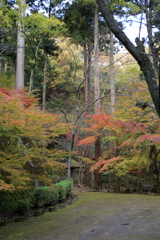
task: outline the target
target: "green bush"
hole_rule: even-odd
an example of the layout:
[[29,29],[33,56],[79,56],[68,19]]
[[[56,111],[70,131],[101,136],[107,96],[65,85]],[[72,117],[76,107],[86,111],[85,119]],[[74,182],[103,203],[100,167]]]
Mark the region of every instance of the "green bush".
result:
[[52,187],[39,187],[35,188],[31,191],[32,190],[29,191],[24,189],[20,189],[12,191],[0,191],[0,213],[9,213],[14,212],[16,211],[20,213],[24,213],[28,211],[30,208],[35,207],[41,207],[50,205],[54,205],[56,203],[66,199],[69,194],[70,193],[72,188],[72,184],[70,180],[63,180],[58,183]]
[[61,201],[65,199],[66,199],[67,195],[68,196],[72,189],[72,184],[71,180],[64,180],[56,184],[57,190],[58,188],[59,197],[59,201]]
[[98,191],[100,190],[100,187],[99,186],[95,186],[92,188]]
[[30,202],[29,201],[20,199],[20,200],[17,201],[16,205],[17,205],[15,210],[20,213],[25,213],[29,211],[29,208],[30,210],[32,206]]
[[59,199],[58,192],[56,188],[46,187],[38,187],[34,189],[32,193],[32,200],[33,206],[38,207],[42,207],[46,205],[51,205],[55,204],[58,200]]
[[18,207],[19,201],[24,201],[24,200],[29,202],[30,200],[29,201],[30,196],[30,192],[26,190],[22,189],[16,189],[18,190],[8,191],[0,191],[0,213],[5,213],[12,212],[16,211]]
[[16,202],[14,196],[11,191],[0,191],[0,211],[1,213],[10,212],[14,211],[16,207]]

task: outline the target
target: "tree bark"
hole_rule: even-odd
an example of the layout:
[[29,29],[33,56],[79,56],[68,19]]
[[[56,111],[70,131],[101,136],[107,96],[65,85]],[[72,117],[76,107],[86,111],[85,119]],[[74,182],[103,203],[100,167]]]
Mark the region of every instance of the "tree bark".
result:
[[[88,118],[87,114],[88,115],[90,115],[91,114],[90,109],[90,107],[88,107],[91,103],[91,85],[92,87],[91,80],[91,47],[89,45],[85,44],[84,45],[84,69],[85,87],[85,95],[86,111],[86,121]],[[90,164],[86,164],[85,168],[86,172],[86,185],[89,187],[91,187],[91,179]],[[88,146],[86,146],[85,157],[90,157],[90,147]],[[89,123],[86,123],[86,128],[89,128]],[[86,137],[90,136],[89,135],[88,131],[87,133],[86,131]]]
[[0,72],[2,72],[3,68],[3,63],[2,65],[3,61],[2,55],[0,55]]
[[114,66],[114,45],[113,38],[113,34],[111,31],[110,36],[110,86],[111,102],[111,112],[114,113],[115,111],[116,93],[115,95],[115,81]]
[[23,22],[24,12],[23,7],[25,3],[25,1],[23,0],[21,0],[19,7],[19,18],[18,27],[17,44],[17,51],[16,68],[16,89],[23,89],[24,87],[24,64],[25,46],[25,40],[23,30],[24,32],[23,26]]
[[[110,36],[110,87],[111,103],[111,113],[114,114],[115,110],[116,97],[115,86],[115,82],[114,65],[114,47],[113,34],[111,31]],[[118,192],[119,191],[118,186],[118,179],[117,174],[116,172],[112,173],[114,174],[114,192]],[[117,145],[117,141],[115,139],[112,143],[113,155],[115,158],[117,155],[117,148],[116,150]]]
[[70,179],[71,179],[71,154],[73,150],[74,145],[75,133],[73,129],[72,131],[72,136],[70,149],[69,154],[68,163],[68,167],[67,178]]
[[154,69],[150,60],[146,53],[144,52],[139,51],[137,47],[135,47],[126,35],[119,26],[117,22],[116,22],[110,9],[109,10],[108,1],[106,0],[97,0],[97,2],[99,6],[105,20],[109,28],[113,33],[125,47],[135,59],[139,65],[145,77],[146,82],[155,107],[158,114],[160,117],[160,107],[159,92],[155,74]]
[[36,65],[37,56],[40,44],[41,44],[41,40],[40,39],[38,46],[37,45],[36,50],[34,54],[34,62],[31,69],[30,80],[29,89],[28,94],[30,94],[33,89],[33,75]]
[[44,70],[44,74],[43,89],[43,95],[42,106],[42,110],[45,111],[46,111],[46,90],[47,76],[47,69],[48,57],[47,53],[45,53],[45,57]]
[[[95,114],[99,114],[100,108],[100,95],[99,78],[99,37],[98,20],[98,6],[97,3],[95,7],[94,24],[94,50],[95,54],[94,61],[94,75],[95,93],[95,101],[96,99],[95,106]],[[97,131],[97,134],[95,144],[95,161],[99,161],[98,160],[101,154],[101,146],[100,137]],[[99,174],[99,170],[98,168],[95,172],[95,182],[97,186],[102,187],[102,177],[100,172]]]
[[100,109],[100,98],[99,100],[100,95],[99,80],[99,39],[98,22],[98,5],[96,4],[95,8],[94,25],[94,50],[95,54],[94,59],[94,76],[95,92],[95,99],[97,99],[97,101],[95,103],[95,114],[98,114]]

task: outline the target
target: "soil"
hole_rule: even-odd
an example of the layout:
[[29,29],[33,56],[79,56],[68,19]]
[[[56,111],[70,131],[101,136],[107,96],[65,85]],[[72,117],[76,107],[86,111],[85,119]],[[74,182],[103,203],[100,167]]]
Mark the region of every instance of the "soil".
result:
[[31,217],[22,222],[12,222],[7,224],[6,226],[0,227],[0,239],[3,240],[152,240],[160,240],[160,196],[151,196],[135,194],[122,194],[98,192],[78,192],[78,198],[74,204],[69,205],[62,209],[59,209],[55,212],[47,212],[43,215],[38,217]]

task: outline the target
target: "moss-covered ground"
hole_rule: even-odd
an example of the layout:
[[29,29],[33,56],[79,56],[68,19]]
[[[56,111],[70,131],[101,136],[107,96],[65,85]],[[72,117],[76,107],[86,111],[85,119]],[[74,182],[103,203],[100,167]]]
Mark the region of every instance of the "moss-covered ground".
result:
[[16,222],[8,223],[6,226],[0,227],[0,240],[152,240],[160,240],[160,196],[152,196],[133,194],[117,194],[97,192],[78,193],[78,199],[74,204],[70,205],[63,209],[60,209],[55,212],[48,212],[41,216],[29,218],[23,222]]

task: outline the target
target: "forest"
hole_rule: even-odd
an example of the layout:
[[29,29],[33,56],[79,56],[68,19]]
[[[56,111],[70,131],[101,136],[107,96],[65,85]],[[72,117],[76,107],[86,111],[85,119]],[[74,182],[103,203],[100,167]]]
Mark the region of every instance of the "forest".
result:
[[[0,201],[7,203],[0,207],[0,212],[22,209],[27,209],[31,206],[40,206],[42,198],[46,205],[53,204],[64,199],[71,192],[71,185],[80,186],[84,185],[95,190],[105,189],[109,192],[152,192],[159,193],[160,189],[160,122],[160,54],[160,0],[99,0],[95,1],[87,0],[60,1],[28,0],[1,0],[0,5]],[[126,28],[131,28],[136,21],[136,30],[134,42],[126,32]],[[7,199],[11,197],[13,201],[23,195],[16,206],[12,204],[8,205]],[[48,195],[49,188],[54,196]],[[45,203],[44,196],[48,198]],[[39,193],[39,199],[35,200]],[[145,29],[147,35],[143,34]],[[55,194],[59,195],[56,199]]]

